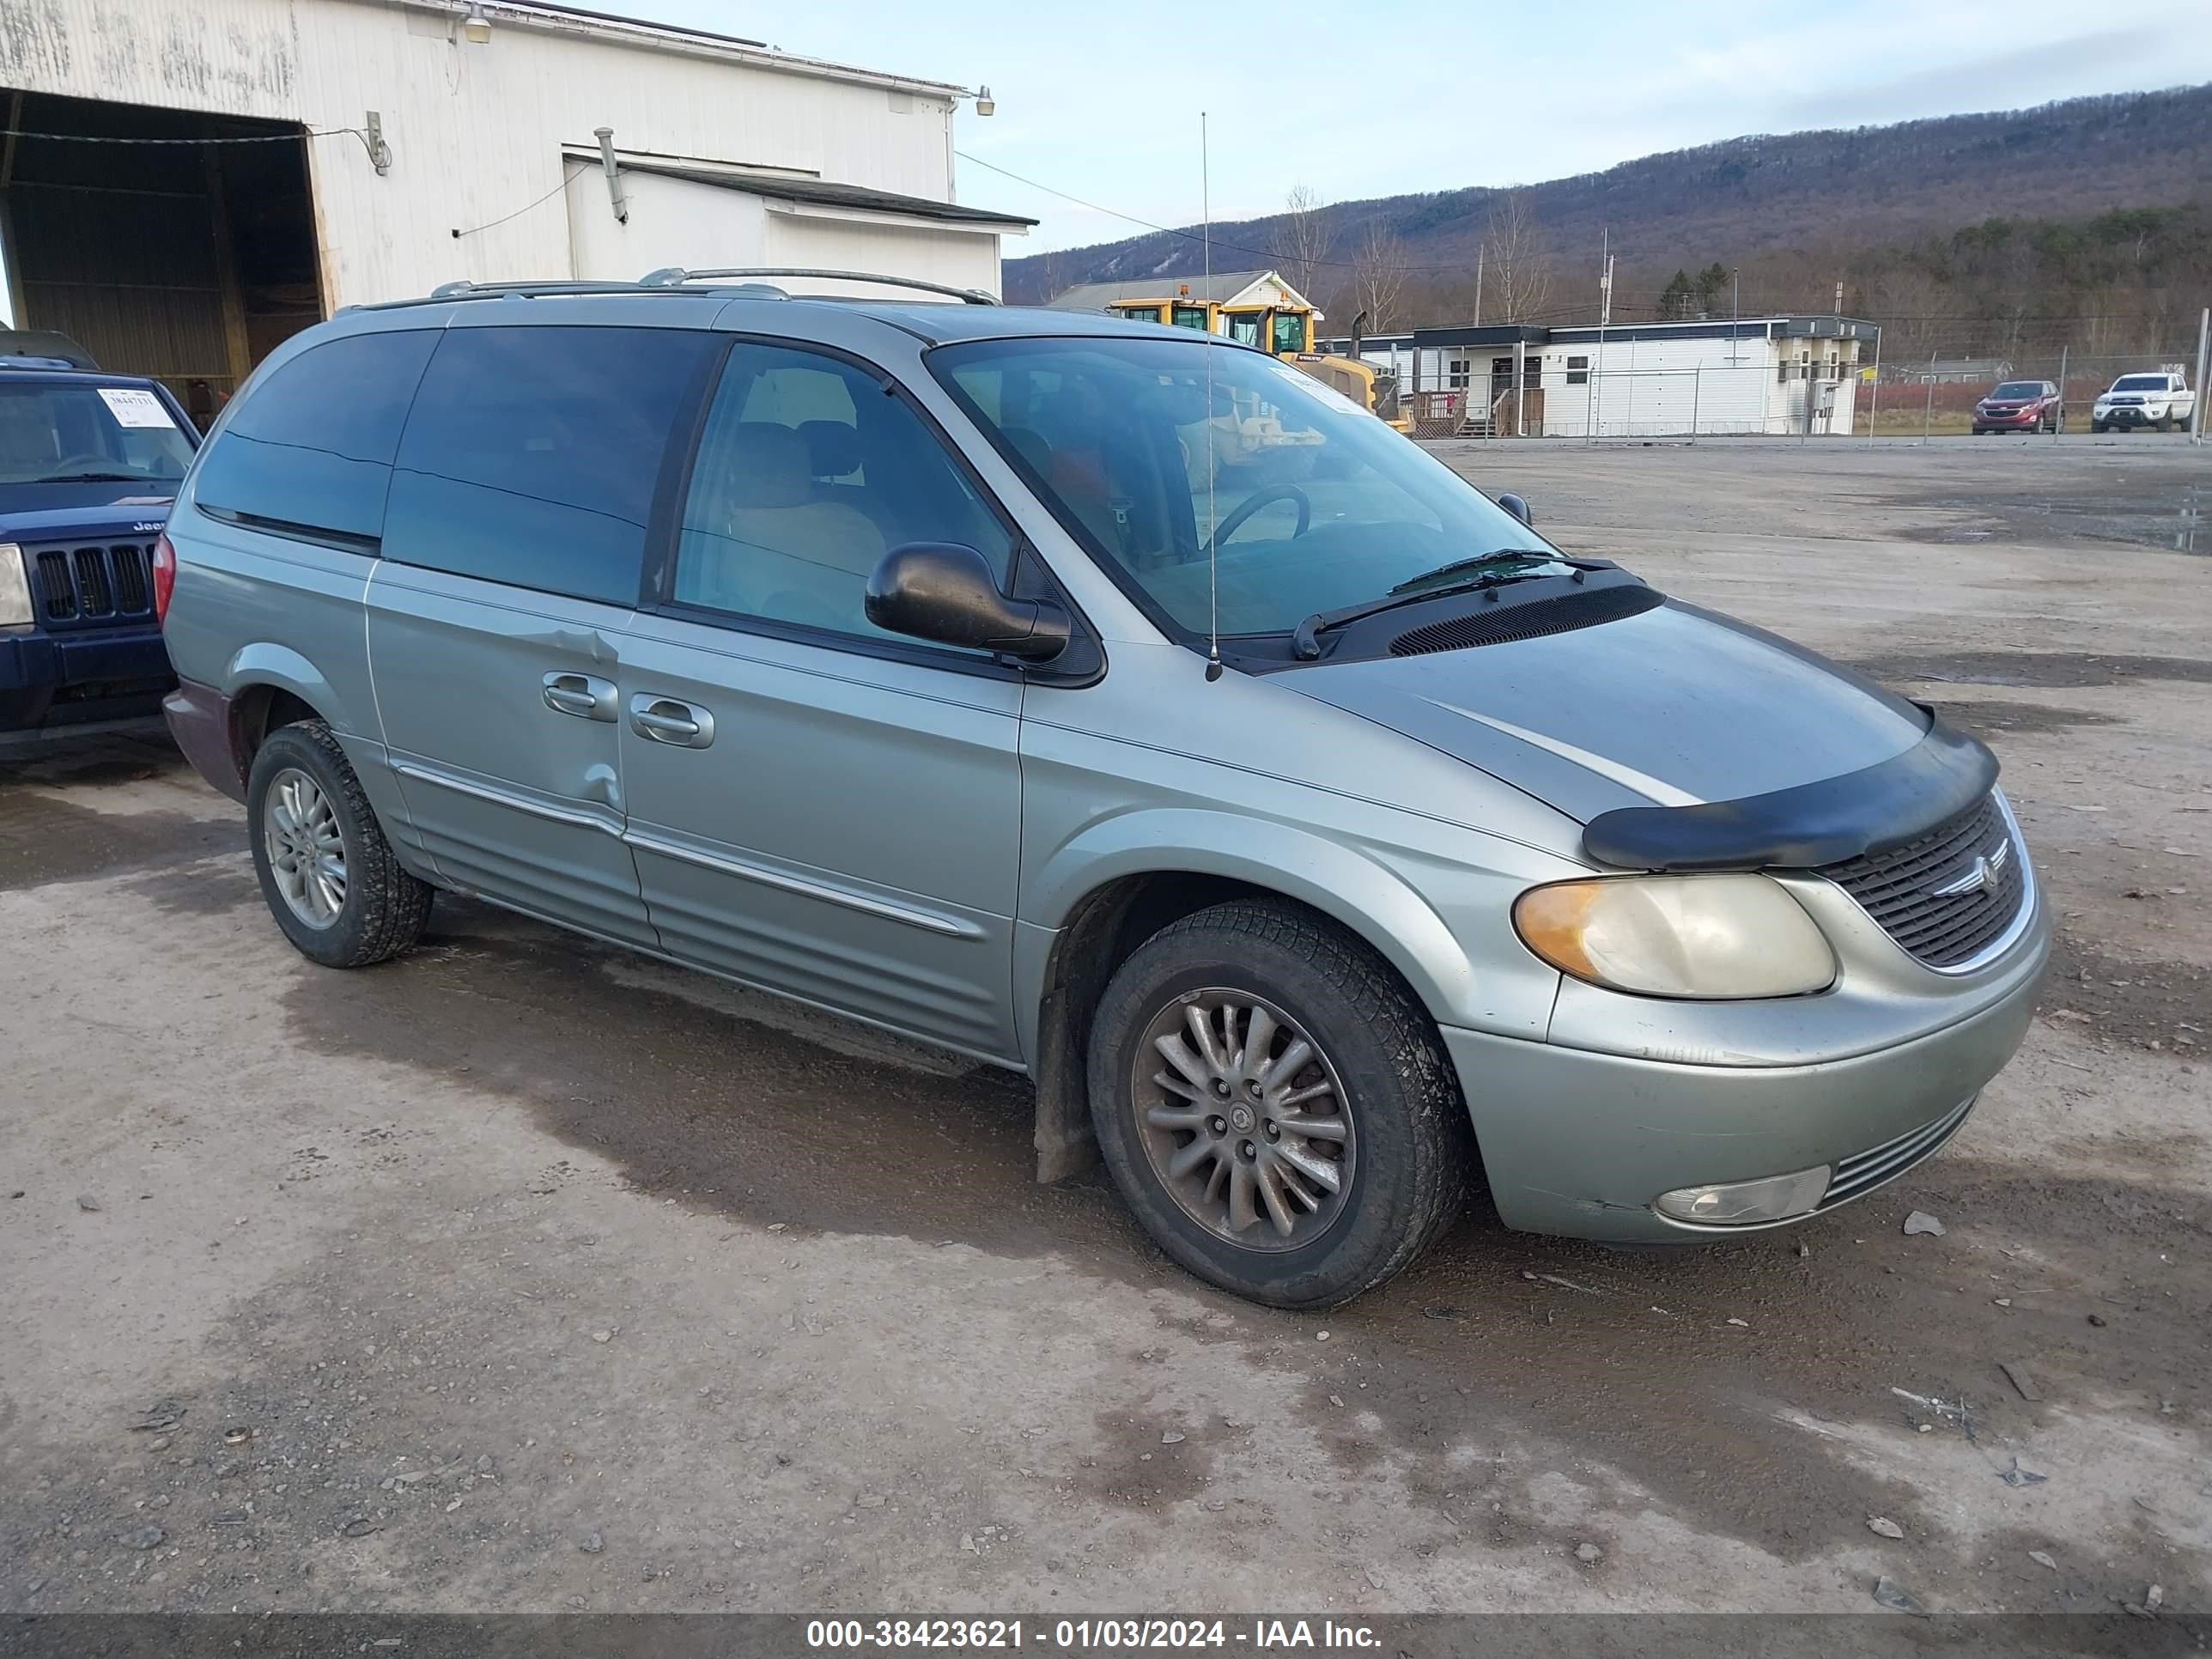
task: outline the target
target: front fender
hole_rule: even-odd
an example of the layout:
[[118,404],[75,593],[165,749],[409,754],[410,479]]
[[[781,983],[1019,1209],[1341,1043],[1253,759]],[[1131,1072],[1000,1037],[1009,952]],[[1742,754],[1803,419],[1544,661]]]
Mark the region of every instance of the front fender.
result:
[[[1129,811],[1090,823],[1053,853],[1029,883],[1022,901],[1023,935],[1039,945],[1062,927],[1085,896],[1121,878],[1166,872],[1202,874],[1243,881],[1291,897],[1339,921],[1390,961],[1435,1018],[1448,1019],[1475,1000],[1475,966],[1434,907],[1393,869],[1353,848],[1284,823],[1197,809],[1153,808]],[[1017,1009],[1035,1012],[1043,992],[1048,951],[1033,948],[1017,951]]]

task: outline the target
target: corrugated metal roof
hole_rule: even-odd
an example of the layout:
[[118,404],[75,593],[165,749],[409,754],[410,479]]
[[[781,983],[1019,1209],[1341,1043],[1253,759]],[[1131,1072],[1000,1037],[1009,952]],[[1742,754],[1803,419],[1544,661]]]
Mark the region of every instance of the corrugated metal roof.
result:
[[[617,163],[623,171],[684,180],[774,199],[896,214],[954,223],[1028,227],[1040,222],[1035,219],[828,180],[690,167],[622,158]],[[572,148],[566,153],[573,159],[598,163],[598,154]]]

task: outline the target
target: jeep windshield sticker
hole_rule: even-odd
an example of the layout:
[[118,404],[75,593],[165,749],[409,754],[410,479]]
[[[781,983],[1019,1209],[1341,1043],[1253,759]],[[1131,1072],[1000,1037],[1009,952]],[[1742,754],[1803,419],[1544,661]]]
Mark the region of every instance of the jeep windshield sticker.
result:
[[158,398],[150,391],[136,388],[117,388],[102,386],[96,389],[119,425],[125,428],[166,428],[174,429],[175,422]]

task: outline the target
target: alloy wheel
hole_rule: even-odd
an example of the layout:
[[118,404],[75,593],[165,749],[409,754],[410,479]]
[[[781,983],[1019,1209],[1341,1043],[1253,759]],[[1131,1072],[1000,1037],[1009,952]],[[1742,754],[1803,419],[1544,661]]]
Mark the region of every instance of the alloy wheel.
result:
[[1350,1103],[1328,1055],[1280,1007],[1249,992],[1216,988],[1182,994],[1158,1012],[1147,1027],[1133,1065],[1130,1097],[1146,1156],[1162,1184],[1187,1217],[1220,1237],[1243,1249],[1275,1252],[1303,1247],[1326,1233],[1344,1213],[1355,1170],[1357,1137]]
[[311,927],[325,929],[335,924],[343,910],[347,895],[348,872],[343,839],[331,801],[318,782],[306,772],[289,766],[271,779],[264,797],[263,823],[265,851],[279,890],[296,918]]

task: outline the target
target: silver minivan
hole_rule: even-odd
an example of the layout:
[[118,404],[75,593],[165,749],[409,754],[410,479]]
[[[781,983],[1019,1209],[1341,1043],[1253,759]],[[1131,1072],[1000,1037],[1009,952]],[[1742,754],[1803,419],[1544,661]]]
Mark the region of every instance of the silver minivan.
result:
[[1479,1188],[1509,1227],[1638,1246],[1711,1241],[1807,1219],[1866,1194],[1941,1147],[2022,1038],[2049,948],[2045,907],[1990,752],[1916,706],[1781,639],[1660,593],[1615,564],[1565,553],[1381,422],[1263,351],[1146,324],[980,304],[796,298],[735,272],[625,283],[453,287],[425,301],[351,310],[280,348],[225,412],[182,488],[157,564],[179,741],[205,778],[246,805],[252,857],[277,927],[315,963],[360,968],[406,951],[444,889],[1029,1073],[1041,1179],[1064,1177],[1098,1154],[1160,1248],[1201,1277],[1260,1302],[1317,1309],[1352,1297],[1413,1261]]

